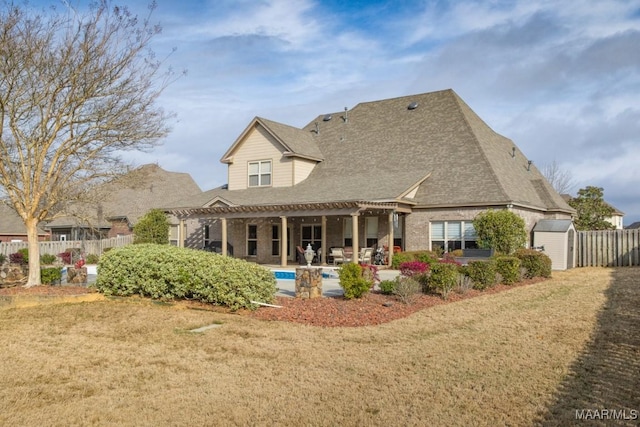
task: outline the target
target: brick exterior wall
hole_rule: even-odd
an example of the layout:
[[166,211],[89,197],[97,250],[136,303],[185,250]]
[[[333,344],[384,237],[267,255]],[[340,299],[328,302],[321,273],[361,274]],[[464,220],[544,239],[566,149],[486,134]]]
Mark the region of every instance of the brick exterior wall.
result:
[[133,230],[129,226],[127,220],[115,220],[111,222],[111,227],[107,235],[108,238],[116,237],[120,235],[128,235],[133,234]]

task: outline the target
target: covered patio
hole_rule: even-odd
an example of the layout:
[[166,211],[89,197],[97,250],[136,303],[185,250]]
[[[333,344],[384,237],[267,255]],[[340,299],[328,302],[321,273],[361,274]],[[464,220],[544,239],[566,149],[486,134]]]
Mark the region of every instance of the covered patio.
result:
[[[412,211],[409,204],[392,202],[349,201],[337,202],[230,206],[216,206],[193,208],[175,208],[166,211],[178,221],[176,241],[177,246],[197,246],[197,239],[193,237],[198,228],[203,228],[202,240],[220,240],[220,254],[227,256],[230,245],[234,248],[233,256],[265,264],[278,264],[282,267],[298,263],[297,247],[305,248],[309,245],[320,254],[317,264],[327,265],[330,248],[350,246],[353,252],[350,262],[358,262],[358,255],[363,247],[388,247],[401,246],[404,238],[403,216]],[[386,264],[390,266],[392,261],[392,250],[386,257]]]

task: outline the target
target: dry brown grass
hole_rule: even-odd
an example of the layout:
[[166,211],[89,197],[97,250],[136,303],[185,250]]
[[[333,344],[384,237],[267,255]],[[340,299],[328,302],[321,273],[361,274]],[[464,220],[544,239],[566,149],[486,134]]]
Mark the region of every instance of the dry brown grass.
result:
[[[640,269],[602,269],[588,268],[554,274],[553,280],[500,293],[431,308],[404,319],[378,326],[359,328],[322,328],[279,322],[265,322],[238,315],[184,309],[141,301],[112,301],[24,308],[0,311],[0,425],[170,425],[174,426],[213,425],[360,425],[513,425],[552,424],[559,420],[572,420],[576,407],[599,405],[638,405],[638,380]],[[597,400],[584,393],[615,385],[593,380],[592,375],[612,375],[625,368],[625,375],[613,376],[620,386],[613,402],[604,393]],[[630,338],[609,351],[602,349],[614,332],[618,338]],[[223,326],[196,335],[187,330],[218,322]],[[617,364],[609,367],[609,353],[615,353]]]

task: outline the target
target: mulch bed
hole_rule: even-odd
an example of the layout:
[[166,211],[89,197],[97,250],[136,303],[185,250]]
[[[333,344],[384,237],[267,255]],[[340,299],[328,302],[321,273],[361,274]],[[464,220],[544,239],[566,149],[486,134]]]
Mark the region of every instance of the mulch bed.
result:
[[[546,279],[538,278],[523,281],[513,285],[497,285],[484,291],[470,290],[462,294],[452,292],[446,301],[438,295],[417,295],[411,304],[406,304],[391,296],[375,292],[371,292],[358,299],[347,300],[343,297],[330,297],[307,299],[277,296],[273,304],[281,307],[261,307],[253,311],[243,309],[233,313],[266,321],[283,321],[323,327],[357,327],[380,324],[406,317],[416,312],[433,306],[451,303],[483,295],[498,293],[520,286],[529,285]],[[43,286],[28,288],[20,287],[0,288],[0,295],[41,295],[58,296],[79,295],[96,292],[94,289],[80,286]],[[223,307],[217,307],[192,301],[186,303],[193,308],[206,309],[222,312],[231,313],[231,311]]]

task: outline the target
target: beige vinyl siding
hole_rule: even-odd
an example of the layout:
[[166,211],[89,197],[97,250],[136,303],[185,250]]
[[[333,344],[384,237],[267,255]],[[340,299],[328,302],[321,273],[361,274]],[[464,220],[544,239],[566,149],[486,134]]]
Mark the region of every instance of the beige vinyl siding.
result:
[[236,150],[233,154],[233,163],[229,165],[228,173],[229,183],[229,190],[233,190],[246,189],[248,185],[248,163],[258,161],[271,160],[272,164],[272,187],[278,187],[291,186],[293,171],[292,161],[282,156],[284,150],[280,144],[260,126],[256,126],[238,146]]
[[299,183],[307,178],[313,169],[317,162],[313,161],[304,159],[295,159],[293,163],[293,183],[294,185]]
[[555,232],[535,232],[534,242],[536,247],[544,246],[544,253],[552,260],[552,270],[567,270],[567,255],[566,255],[568,248],[567,233]]

